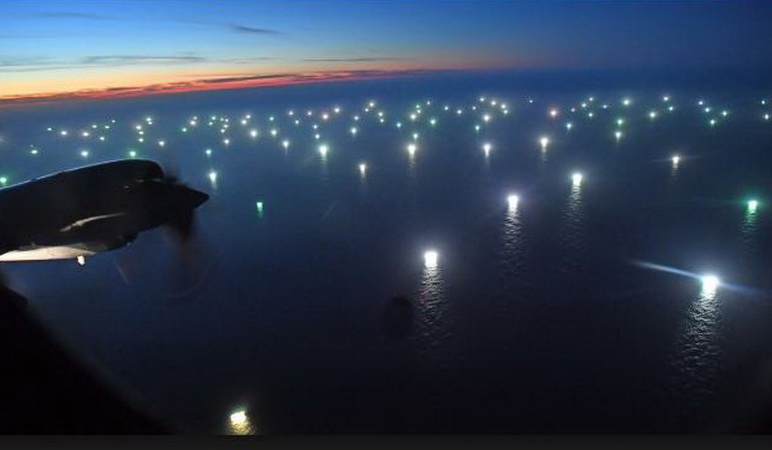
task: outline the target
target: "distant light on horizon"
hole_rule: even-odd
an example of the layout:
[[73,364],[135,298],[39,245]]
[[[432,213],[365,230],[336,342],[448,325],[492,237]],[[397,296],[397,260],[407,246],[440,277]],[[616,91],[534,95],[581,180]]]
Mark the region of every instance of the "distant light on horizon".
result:
[[329,149],[328,145],[324,144],[321,144],[318,148],[319,153],[324,157],[325,156],[326,156],[329,150]]
[[539,141],[541,146],[543,150],[546,149],[550,142],[550,141],[549,137],[545,136],[542,136]]
[[417,149],[417,145],[416,144],[411,142],[407,145],[407,149],[409,153],[411,156],[414,155]]
[[424,261],[425,267],[430,269],[432,268],[436,268],[438,264],[438,252],[434,250],[429,250],[424,253]]
[[208,173],[208,177],[210,181],[212,184],[216,183],[218,175],[216,171],[212,170]]
[[572,174],[572,182],[575,187],[579,187],[581,185],[583,178],[583,174],[578,172],[576,172]]
[[679,165],[681,159],[679,155],[675,155],[671,157],[672,164],[675,168],[676,167]]
[[748,212],[752,214],[756,212],[759,206],[759,202],[755,199],[750,199],[747,203]]
[[519,202],[519,196],[514,194],[510,194],[507,198],[508,207],[510,211],[513,211],[517,209]]
[[710,295],[715,294],[718,288],[721,284],[721,280],[715,275],[711,274],[707,274],[700,277],[702,288],[702,293],[705,295]]

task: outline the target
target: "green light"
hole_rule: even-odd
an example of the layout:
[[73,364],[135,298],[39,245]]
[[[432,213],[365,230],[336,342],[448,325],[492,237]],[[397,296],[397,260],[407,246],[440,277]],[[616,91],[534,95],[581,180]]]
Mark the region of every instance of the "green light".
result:
[[262,216],[262,215],[264,211],[264,203],[261,201],[257,201],[256,204],[256,208],[259,215]]
[[748,212],[752,214],[756,212],[758,208],[759,204],[758,200],[752,199],[747,202],[747,204]]
[[1,177],[0,178],[0,185],[1,183],[4,187],[7,184],[8,180],[8,178],[4,176],[3,176]]
[[133,150],[130,150],[128,153],[130,158],[136,158],[137,154],[137,152]]

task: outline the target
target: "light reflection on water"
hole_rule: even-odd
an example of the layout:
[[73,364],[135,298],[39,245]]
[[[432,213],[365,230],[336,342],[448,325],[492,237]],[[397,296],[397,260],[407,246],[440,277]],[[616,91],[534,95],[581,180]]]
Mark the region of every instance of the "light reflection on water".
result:
[[563,263],[562,267],[564,271],[572,271],[579,263],[584,244],[584,227],[585,217],[582,196],[582,189],[580,183],[573,183],[571,189],[564,211],[564,220],[563,243],[564,247],[563,256]]
[[416,158],[415,153],[412,152],[408,153],[408,175],[411,179],[415,179],[416,175]]
[[445,295],[445,285],[441,267],[437,265],[424,267],[419,291],[416,297],[416,333],[414,334],[417,345],[418,355],[422,360],[436,361],[441,359],[437,353],[445,340],[449,336],[448,325],[446,319],[446,315],[448,307]]
[[504,292],[522,275],[523,268],[525,261],[523,253],[523,245],[522,238],[523,228],[517,205],[512,205],[507,208],[502,225],[503,234],[500,255],[499,293]]
[[741,240],[746,254],[755,254],[759,251],[758,246],[755,245],[756,236],[758,233],[758,222],[757,211],[751,210],[747,210],[743,220],[741,234]]
[[329,185],[329,175],[328,158],[326,153],[321,153],[321,151],[318,155],[318,159],[320,167],[320,177],[323,185]]
[[717,290],[703,290],[690,306],[678,339],[676,350],[670,358],[670,364],[673,371],[668,388],[669,395],[676,400],[673,404],[680,407],[675,418],[685,421],[691,420],[696,415],[712,410],[710,403],[716,393],[720,379],[721,356],[720,351],[721,322],[720,297]]

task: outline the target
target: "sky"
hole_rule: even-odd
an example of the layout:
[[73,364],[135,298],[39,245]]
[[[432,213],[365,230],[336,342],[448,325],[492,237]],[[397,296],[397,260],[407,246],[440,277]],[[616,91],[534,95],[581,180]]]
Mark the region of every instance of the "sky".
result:
[[239,1],[235,0],[106,0],[102,1],[4,0],[0,4],[0,104],[34,100],[47,101],[84,97],[88,98],[411,75],[440,70],[615,70],[658,69],[673,70],[737,68],[748,70],[771,70],[772,62],[772,2],[728,0],[641,1],[627,0],[608,1],[396,0]]

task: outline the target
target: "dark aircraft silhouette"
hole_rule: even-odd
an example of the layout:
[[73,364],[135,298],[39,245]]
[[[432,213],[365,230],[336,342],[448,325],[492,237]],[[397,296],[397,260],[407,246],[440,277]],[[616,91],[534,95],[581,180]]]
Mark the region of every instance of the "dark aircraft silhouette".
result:
[[[208,195],[190,188],[165,173],[156,162],[145,160],[120,160],[78,168],[35,179],[0,190],[0,262],[74,259],[83,264],[88,256],[122,247],[133,241],[140,232],[160,226],[170,226],[185,241],[191,235],[194,210],[208,199]],[[0,275],[0,358],[6,363],[0,373],[0,433],[165,433],[179,429],[152,416],[96,374],[101,372],[86,364],[56,339],[27,307],[27,300],[6,286]]]
[[209,199],[207,194],[192,189],[177,181],[175,177],[167,176],[157,163],[147,160],[119,160],[74,169],[35,179],[0,190],[0,262],[74,259],[83,264],[88,256],[122,247],[133,241],[140,232],[163,225],[169,225],[185,237],[190,234],[194,209]]

